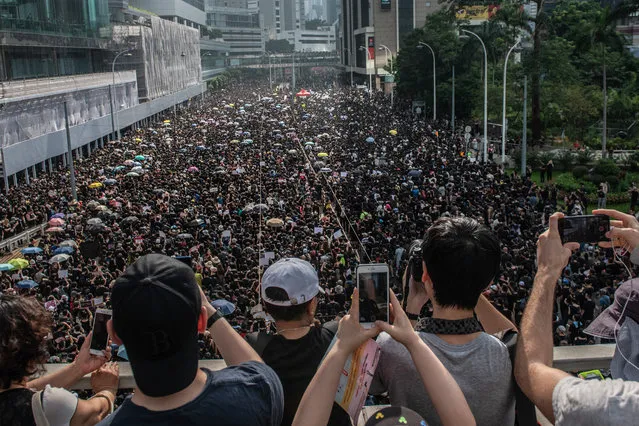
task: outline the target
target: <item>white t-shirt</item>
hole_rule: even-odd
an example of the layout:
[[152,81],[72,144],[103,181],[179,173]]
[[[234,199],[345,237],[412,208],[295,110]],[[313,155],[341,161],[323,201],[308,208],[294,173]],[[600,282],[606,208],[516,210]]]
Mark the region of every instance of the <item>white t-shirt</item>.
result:
[[565,377],[554,387],[552,398],[552,403],[556,426],[578,425],[583,426],[624,426],[636,424],[639,407],[639,382],[625,381],[620,379],[599,381],[593,380],[584,380],[573,377]]
[[78,402],[77,397],[65,389],[59,388],[52,388],[51,386],[47,385],[42,394],[43,410],[50,426],[69,426],[71,420],[76,410]]

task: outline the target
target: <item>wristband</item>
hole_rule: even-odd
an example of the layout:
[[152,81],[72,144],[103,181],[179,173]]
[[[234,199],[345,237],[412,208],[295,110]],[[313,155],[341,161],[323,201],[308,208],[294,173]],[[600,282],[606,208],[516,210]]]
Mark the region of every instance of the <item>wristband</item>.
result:
[[215,322],[223,317],[223,316],[218,309],[208,318],[207,325],[207,329],[209,329],[213,326]]
[[112,401],[110,397],[105,394],[105,391],[100,391],[94,395],[90,398],[88,399],[99,398],[103,398],[107,400],[109,405],[109,414],[112,414],[114,411],[114,401]]
[[419,320],[419,314],[415,314],[408,312],[406,312],[407,316],[409,320]]

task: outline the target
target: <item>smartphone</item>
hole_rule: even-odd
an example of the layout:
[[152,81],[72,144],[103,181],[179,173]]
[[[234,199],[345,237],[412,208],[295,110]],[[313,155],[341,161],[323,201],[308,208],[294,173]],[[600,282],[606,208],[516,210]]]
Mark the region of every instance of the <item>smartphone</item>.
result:
[[356,271],[357,277],[357,287],[359,291],[360,303],[360,322],[363,327],[372,327],[374,322],[378,320],[389,322],[389,267],[385,264],[363,264],[358,266]]
[[103,356],[103,352],[107,347],[109,338],[107,328],[107,322],[112,316],[112,310],[100,308],[96,310],[94,318],[93,331],[90,347],[90,354],[99,356]]
[[586,215],[582,216],[569,216],[559,219],[558,223],[559,231],[561,237],[562,243],[570,242],[587,243],[594,243],[607,240],[605,235],[610,229],[610,224],[609,217],[605,215]]

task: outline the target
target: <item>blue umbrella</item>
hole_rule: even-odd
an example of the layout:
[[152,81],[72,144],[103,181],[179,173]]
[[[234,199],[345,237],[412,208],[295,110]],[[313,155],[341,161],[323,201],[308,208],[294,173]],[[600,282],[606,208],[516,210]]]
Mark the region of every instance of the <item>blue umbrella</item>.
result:
[[31,289],[37,287],[39,284],[32,280],[22,280],[17,283],[16,286],[21,289]]
[[66,216],[65,215],[64,213],[54,213],[56,214],[52,215],[50,219],[58,218],[60,219],[62,219]]
[[15,269],[15,268],[13,265],[4,263],[6,264],[0,264],[0,271],[11,271]]
[[113,179],[106,179],[103,183],[106,185],[115,185],[117,182],[117,180]]
[[74,248],[69,246],[65,246],[63,247],[59,247],[53,251],[54,256],[55,255],[62,254],[73,254],[74,252]]
[[368,137],[366,140],[367,143],[374,143],[375,141],[376,140],[372,137]]
[[206,150],[206,147],[202,145],[200,145],[195,148],[197,151],[201,151]]
[[113,170],[116,172],[118,172],[123,170],[127,167],[119,165],[121,166],[116,166]]
[[236,308],[234,304],[226,300],[222,299],[218,299],[211,302],[211,303],[213,307],[220,311],[220,312],[223,316],[227,316],[232,314],[235,310]]
[[23,254],[38,254],[43,252],[43,250],[41,248],[37,247],[28,247],[21,250],[22,255]]
[[417,169],[413,169],[408,172],[408,176],[414,177],[418,177],[421,176],[422,172],[422,170]]

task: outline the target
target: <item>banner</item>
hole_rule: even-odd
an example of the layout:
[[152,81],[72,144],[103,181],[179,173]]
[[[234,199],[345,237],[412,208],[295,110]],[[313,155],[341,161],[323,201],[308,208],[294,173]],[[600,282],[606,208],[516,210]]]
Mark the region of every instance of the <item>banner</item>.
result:
[[456,19],[459,20],[484,21],[491,19],[495,14],[500,7],[497,5],[477,5],[473,6],[459,6],[456,11]]

